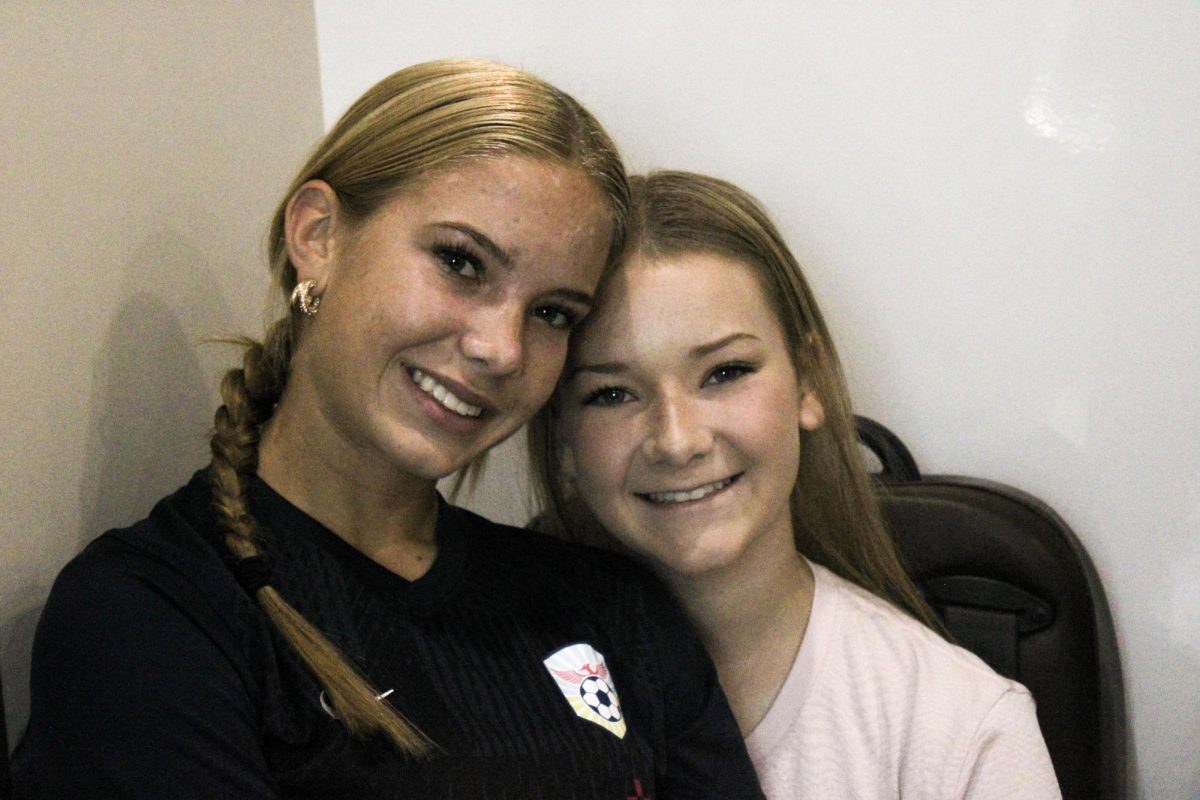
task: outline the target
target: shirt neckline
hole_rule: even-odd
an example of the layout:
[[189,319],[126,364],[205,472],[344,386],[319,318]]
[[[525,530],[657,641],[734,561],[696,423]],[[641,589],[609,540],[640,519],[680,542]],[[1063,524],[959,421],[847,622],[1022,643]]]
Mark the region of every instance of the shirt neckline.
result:
[[251,477],[250,498],[258,523],[278,536],[301,536],[315,545],[365,583],[408,604],[418,606],[432,606],[444,601],[458,586],[467,563],[468,547],[460,510],[446,502],[440,493],[436,494],[438,504],[435,527],[436,555],[428,571],[416,580],[406,579],[378,563],[290,502],[258,475]]
[[755,761],[769,754],[789,733],[800,717],[817,675],[823,656],[830,651],[830,639],[834,636],[839,624],[840,611],[835,584],[835,576],[824,567],[808,560],[814,579],[814,595],[805,634],[792,666],[774,701],[758,724],[746,737],[746,745]]

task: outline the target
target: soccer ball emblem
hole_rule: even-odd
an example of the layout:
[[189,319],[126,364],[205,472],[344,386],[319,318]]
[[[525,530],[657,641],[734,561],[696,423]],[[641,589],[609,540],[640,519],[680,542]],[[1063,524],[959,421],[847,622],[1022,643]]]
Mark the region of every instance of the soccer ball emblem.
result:
[[572,711],[580,718],[603,728],[618,738],[624,738],[627,728],[620,706],[620,701],[603,655],[586,642],[577,642],[561,648],[543,659],[543,663]]
[[580,685],[580,695],[587,706],[604,719],[611,722],[615,722],[621,720],[621,714],[618,700],[615,692],[604,679],[596,676],[584,678]]

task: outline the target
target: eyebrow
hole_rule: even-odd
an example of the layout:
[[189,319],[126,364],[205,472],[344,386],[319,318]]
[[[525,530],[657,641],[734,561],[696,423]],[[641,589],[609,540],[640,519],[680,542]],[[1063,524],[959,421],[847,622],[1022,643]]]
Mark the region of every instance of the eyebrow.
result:
[[572,380],[575,376],[582,372],[588,372],[607,375],[615,375],[624,373],[628,371],[628,366],[621,362],[606,362],[598,364],[586,364],[568,368],[564,378],[564,382]]
[[702,357],[718,351],[738,340],[745,339],[750,339],[757,340],[757,337],[749,333],[741,332],[737,332],[721,338],[710,343],[699,345],[691,350],[690,355],[693,357]]
[[[434,223],[433,227],[447,228],[467,236],[505,268],[510,268],[513,259],[512,254],[499,245],[485,234],[471,226],[463,223],[449,222]],[[589,308],[593,305],[594,299],[590,293],[568,288],[560,288],[553,290],[552,294],[564,300],[580,304]]]
[[[568,381],[574,378],[579,372],[587,372],[608,375],[616,375],[628,372],[629,366],[623,362],[614,361],[595,364],[584,364],[568,369],[564,380]],[[693,358],[700,358],[720,350],[736,341],[744,339],[759,340],[756,336],[743,332],[737,332],[723,337],[712,342],[699,345],[692,349],[688,354]]]
[[508,267],[512,261],[512,255],[486,235],[472,226],[463,223],[449,222],[434,223],[434,227],[446,228],[459,232],[472,240],[503,266]]

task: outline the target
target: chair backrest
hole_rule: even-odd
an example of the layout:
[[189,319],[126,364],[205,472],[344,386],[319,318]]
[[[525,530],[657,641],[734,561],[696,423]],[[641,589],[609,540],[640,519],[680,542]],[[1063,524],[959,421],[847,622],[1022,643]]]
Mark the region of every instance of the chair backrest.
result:
[[882,425],[862,417],[857,419],[860,439],[878,458],[883,468],[877,475],[884,517],[916,582],[958,643],[976,653],[996,670],[1027,685],[1037,702],[1038,718],[1066,800],[1123,800],[1126,792],[1126,745],[1124,692],[1112,621],[1102,586],[1085,549],[1064,521],[1048,505],[1025,493],[999,483],[955,476],[922,476],[906,446]]

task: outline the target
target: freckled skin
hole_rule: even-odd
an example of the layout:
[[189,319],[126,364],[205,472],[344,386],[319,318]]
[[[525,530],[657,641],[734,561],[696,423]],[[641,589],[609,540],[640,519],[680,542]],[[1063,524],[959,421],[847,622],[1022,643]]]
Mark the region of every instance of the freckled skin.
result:
[[[801,428],[820,425],[819,402],[798,380],[781,332],[752,269],[741,262],[708,254],[687,254],[656,260],[634,257],[609,285],[577,339],[564,395],[563,438],[579,492],[604,526],[627,546],[649,559],[668,579],[743,568],[752,563],[777,564],[795,560],[789,505],[799,463]],[[646,494],[690,490],[731,478],[737,481],[695,502],[651,503]],[[696,349],[721,343],[712,353]]]
[[[355,231],[333,222],[332,255],[319,274],[300,276],[317,278],[322,299],[319,314],[307,320],[282,406],[280,426],[290,445],[343,473],[393,474],[431,481],[453,472],[518,429],[550,395],[565,357],[568,330],[547,320],[558,308],[583,316],[588,304],[564,293],[592,294],[607,254],[612,229],[603,196],[590,179],[572,168],[522,157],[510,156],[471,162],[424,176]],[[414,367],[456,387],[486,409],[476,422],[450,417],[414,385],[409,373]],[[503,259],[486,249],[467,229],[502,249]]]

